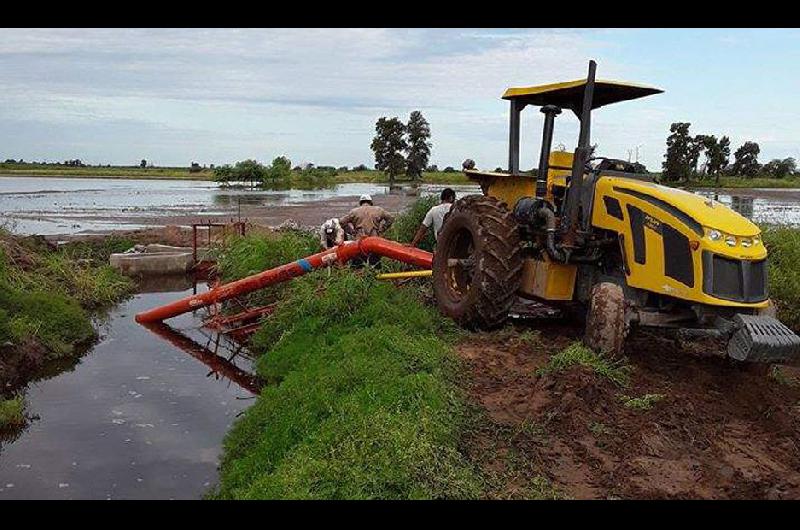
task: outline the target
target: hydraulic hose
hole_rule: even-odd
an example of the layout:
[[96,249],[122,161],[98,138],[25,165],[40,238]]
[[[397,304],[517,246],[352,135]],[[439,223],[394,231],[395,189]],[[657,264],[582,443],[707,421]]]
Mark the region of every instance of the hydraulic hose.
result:
[[562,263],[591,263],[596,261],[601,257],[602,253],[599,248],[595,248],[591,255],[571,255],[556,245],[555,236],[556,232],[555,219],[555,214],[548,206],[543,206],[536,210],[536,216],[545,221],[546,233],[546,244],[545,249],[552,260]]
[[162,321],[184,313],[221,302],[272,285],[284,282],[303,275],[316,269],[336,262],[343,263],[362,255],[375,254],[427,269],[432,269],[432,254],[428,252],[379,237],[369,236],[353,242],[348,242],[311,256],[222,285],[203,293],[187,297],[159,307],[137,314],[135,318],[138,323],[142,324]]

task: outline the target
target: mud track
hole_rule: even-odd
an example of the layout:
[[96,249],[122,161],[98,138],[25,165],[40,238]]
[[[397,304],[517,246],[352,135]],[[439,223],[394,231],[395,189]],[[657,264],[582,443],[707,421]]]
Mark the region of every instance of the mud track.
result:
[[[498,335],[475,334],[457,347],[469,370],[466,389],[481,418],[469,438],[465,451],[489,476],[495,477],[491,497],[531,497],[531,484],[540,484],[543,477],[552,487],[543,496],[559,495],[579,499],[609,498],[800,499],[800,387],[762,373],[744,370],[716,357],[698,355],[676,345],[670,338],[639,334],[630,339],[625,350],[633,367],[630,386],[623,388],[581,366],[539,376],[535,371],[546,364],[549,357],[580,338],[582,329],[546,320],[533,327],[502,332]],[[661,393],[665,396],[648,411],[625,407],[620,395],[638,396]],[[798,378],[796,369],[782,368],[785,377]],[[542,493],[534,487],[533,496]]]

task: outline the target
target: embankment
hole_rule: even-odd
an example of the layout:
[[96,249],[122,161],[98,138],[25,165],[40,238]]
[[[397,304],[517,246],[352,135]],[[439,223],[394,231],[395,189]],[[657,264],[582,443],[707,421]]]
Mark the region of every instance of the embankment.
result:
[[109,252],[129,247],[129,242],[116,237],[90,243],[71,243],[57,250],[42,237],[16,237],[2,230],[0,234],[0,399],[3,409],[14,413],[0,414],[0,423],[3,417],[18,418],[22,401],[20,395],[28,378],[46,362],[74,357],[80,354],[97,337],[91,319],[94,311],[103,309],[128,294],[132,288],[131,282],[106,265]]
[[[800,423],[800,380],[796,369],[775,366],[767,375],[741,368],[713,355],[718,344],[680,343],[671,337],[638,333],[627,343],[627,363],[610,364],[580,346],[581,326],[557,320],[542,320],[488,334],[459,331],[433,309],[426,281],[416,280],[400,288],[374,281],[370,273],[336,269],[312,274],[265,296],[261,302],[279,299],[278,309],[253,339],[259,374],[272,382],[229,433],[224,445],[220,484],[209,496],[222,498],[800,498],[800,450],[795,442]],[[795,265],[800,257],[800,233],[795,229],[769,228],[764,235],[772,256],[769,281],[781,318],[797,329],[796,311],[800,289]],[[300,234],[286,238],[240,239],[220,260],[229,280],[270,265],[268,256],[293,259],[314,243]],[[396,237],[405,239],[417,220],[395,227]]]

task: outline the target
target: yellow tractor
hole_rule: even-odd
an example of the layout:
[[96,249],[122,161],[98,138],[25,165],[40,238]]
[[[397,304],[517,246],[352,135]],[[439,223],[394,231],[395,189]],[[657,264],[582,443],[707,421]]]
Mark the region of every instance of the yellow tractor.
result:
[[[767,253],[757,225],[718,202],[693,193],[656,184],[649,174],[638,174],[629,162],[591,155],[590,134],[592,109],[655,94],[662,90],[633,84],[595,79],[596,63],[590,60],[587,79],[540,86],[508,89],[502,97],[510,102],[509,171],[477,171],[471,161],[465,162],[465,175],[480,184],[483,194],[463,197],[454,204],[440,232],[433,264],[434,291],[440,310],[466,327],[488,329],[502,325],[519,295],[586,316],[585,344],[611,358],[622,354],[626,335],[637,326],[671,328],[685,337],[709,336],[727,341],[726,354],[737,361],[788,362],[800,357],[800,338],[776,319],[767,293]],[[519,171],[520,112],[528,105],[541,107],[544,123],[538,169],[535,175]],[[576,151],[551,151],[555,119],[565,110],[574,112],[581,125]]]

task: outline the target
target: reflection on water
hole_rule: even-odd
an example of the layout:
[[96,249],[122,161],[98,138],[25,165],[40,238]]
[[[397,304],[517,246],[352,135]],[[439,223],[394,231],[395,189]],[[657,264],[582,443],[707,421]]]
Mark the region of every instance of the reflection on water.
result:
[[198,317],[188,314],[170,320],[170,341],[133,322],[136,313],[190,294],[183,284],[181,292],[151,292],[139,294],[112,310],[102,331],[103,339],[75,366],[50,374],[25,390],[31,423],[12,438],[0,442],[0,499],[20,498],[93,499],[118,498],[199,498],[216,480],[221,441],[235,417],[251,403],[262,382],[252,376],[252,362],[245,350],[200,328]]
[[714,199],[759,224],[777,224],[800,225],[800,200],[798,200],[798,190],[791,189],[781,190],[767,190],[751,189],[734,192],[729,191],[723,192],[707,189],[705,190],[697,190],[696,193]]

